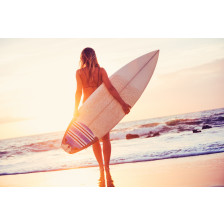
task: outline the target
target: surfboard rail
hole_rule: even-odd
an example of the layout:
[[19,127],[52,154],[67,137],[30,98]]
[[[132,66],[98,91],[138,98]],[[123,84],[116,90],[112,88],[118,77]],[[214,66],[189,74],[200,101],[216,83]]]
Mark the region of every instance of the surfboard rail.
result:
[[[71,121],[67,129],[63,138],[61,147],[68,153],[75,153],[83,149],[88,147],[100,139],[114,127],[125,115],[125,114],[121,106],[112,96],[103,83],[101,86],[97,88],[79,109],[79,117],[75,120]],[[144,91],[150,80],[154,72],[158,60],[159,50],[156,50],[140,57],[130,62],[121,68],[109,78],[112,84],[116,89],[126,103],[133,107]]]

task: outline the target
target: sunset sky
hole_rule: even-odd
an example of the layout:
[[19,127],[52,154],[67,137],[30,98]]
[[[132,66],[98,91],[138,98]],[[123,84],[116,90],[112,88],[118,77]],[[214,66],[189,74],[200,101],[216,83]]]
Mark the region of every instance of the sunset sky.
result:
[[224,39],[99,39],[0,39],[0,139],[65,130],[73,114],[76,85],[75,72],[78,68],[80,54],[83,48],[90,47],[95,49],[100,66],[105,68],[109,76],[128,62],[151,51],[159,49],[160,55],[155,72],[148,86],[140,99],[129,114],[121,121],[139,120],[149,118],[224,107],[224,90],[223,86],[224,80]]

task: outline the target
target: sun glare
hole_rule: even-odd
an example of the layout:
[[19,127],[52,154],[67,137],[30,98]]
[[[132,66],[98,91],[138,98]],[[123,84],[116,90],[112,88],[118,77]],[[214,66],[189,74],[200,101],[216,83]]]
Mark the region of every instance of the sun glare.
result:
[[0,100],[1,104],[0,127],[0,138],[5,138],[46,132],[51,131],[63,131],[72,118],[75,104],[75,94],[76,86],[75,73],[78,68],[80,54],[83,48],[88,46],[93,47],[96,51],[100,65],[106,69],[109,76],[118,69],[135,58],[156,49],[160,49],[160,57],[155,72],[149,85],[143,95],[132,110],[130,114],[123,119],[123,121],[135,120],[207,109],[224,107],[221,97],[223,94],[223,89],[220,84],[223,83],[223,52],[224,42],[220,39],[193,40],[183,39],[17,39],[3,41],[5,45],[1,45],[0,58],[0,67],[1,71],[0,78]]

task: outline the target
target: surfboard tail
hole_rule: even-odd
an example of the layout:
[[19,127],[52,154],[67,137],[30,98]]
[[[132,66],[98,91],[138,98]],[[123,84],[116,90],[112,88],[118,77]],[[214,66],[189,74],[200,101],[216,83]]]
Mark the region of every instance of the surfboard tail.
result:
[[63,139],[62,142],[61,146],[67,153],[72,154],[82,150],[88,147],[98,140],[98,138],[94,136],[93,132],[84,124],[83,123],[72,120],[67,129]]

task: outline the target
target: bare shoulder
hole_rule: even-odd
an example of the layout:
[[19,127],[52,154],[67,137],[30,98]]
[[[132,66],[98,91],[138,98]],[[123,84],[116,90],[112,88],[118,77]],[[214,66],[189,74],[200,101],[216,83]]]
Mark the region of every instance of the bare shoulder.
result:
[[81,69],[77,69],[76,72],[76,78],[79,78],[77,79],[81,78]]
[[107,74],[106,70],[102,67],[100,67],[100,71],[102,75],[107,75]]
[[82,69],[77,69],[76,72],[76,74],[80,74],[82,71]]
[[83,72],[83,68],[78,69],[76,71],[76,75],[81,76],[81,75]]
[[98,67],[100,68],[100,71],[104,71],[106,70],[102,67]]

